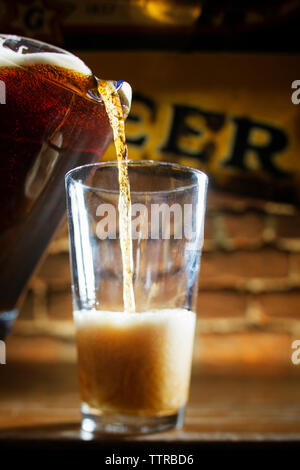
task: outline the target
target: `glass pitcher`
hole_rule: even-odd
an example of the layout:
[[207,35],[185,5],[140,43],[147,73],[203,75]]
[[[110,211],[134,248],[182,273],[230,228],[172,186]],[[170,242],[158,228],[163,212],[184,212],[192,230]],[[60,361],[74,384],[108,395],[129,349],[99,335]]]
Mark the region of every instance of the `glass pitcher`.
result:
[[[5,337],[12,325],[23,297],[24,289],[37,263],[49,242],[65,211],[64,176],[69,170],[78,165],[99,161],[112,138],[112,132],[101,97],[97,91],[97,79],[86,65],[77,57],[59,48],[31,39],[14,36],[0,35],[0,178],[0,205],[1,209],[0,224],[0,339]],[[131,87],[125,82],[114,82],[122,103],[124,117],[128,114],[131,102]]]

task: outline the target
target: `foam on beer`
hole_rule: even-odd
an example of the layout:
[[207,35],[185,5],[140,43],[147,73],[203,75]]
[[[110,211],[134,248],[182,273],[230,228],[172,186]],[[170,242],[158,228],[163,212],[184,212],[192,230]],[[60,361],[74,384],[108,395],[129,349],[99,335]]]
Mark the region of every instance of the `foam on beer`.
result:
[[44,52],[36,53],[26,53],[18,52],[14,51],[9,48],[1,46],[0,66],[27,66],[39,64],[46,64],[66,68],[84,75],[91,75],[91,70],[86,66],[82,60],[75,56],[71,54],[67,53]]
[[137,313],[112,312],[91,310],[75,311],[74,318],[76,325],[80,389],[82,401],[92,409],[107,411],[151,415],[164,415],[176,413],[180,407],[186,404],[188,393],[196,316],[194,312],[183,309],[163,309]]

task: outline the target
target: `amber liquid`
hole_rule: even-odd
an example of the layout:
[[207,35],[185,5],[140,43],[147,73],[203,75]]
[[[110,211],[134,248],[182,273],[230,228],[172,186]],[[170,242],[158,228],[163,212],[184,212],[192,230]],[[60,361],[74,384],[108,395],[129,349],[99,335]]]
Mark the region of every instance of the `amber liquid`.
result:
[[82,403],[86,412],[99,414],[106,412],[153,416],[174,415],[186,404],[188,396],[196,315],[190,311],[182,309],[171,309],[135,313],[95,311],[74,311],[77,335],[79,379]]
[[132,278],[133,266],[131,226],[131,207],[130,186],[128,174],[128,170],[127,157],[128,153],[125,134],[125,126],[122,108],[119,97],[112,83],[102,80],[98,80],[98,90],[103,99],[113,132],[118,164],[119,193],[119,230],[123,269],[123,299],[125,312],[135,312],[135,303]]
[[66,172],[78,165],[99,161],[110,141],[112,136],[110,125],[103,103],[89,97],[87,93],[91,89],[96,87],[96,79],[91,75],[87,76],[61,67],[45,64],[37,64],[24,67],[0,67],[0,79],[6,83],[6,104],[0,106],[0,119],[1,123],[0,136],[0,174],[1,178],[0,191],[0,312],[14,309],[26,284],[65,211],[65,200],[64,177]]

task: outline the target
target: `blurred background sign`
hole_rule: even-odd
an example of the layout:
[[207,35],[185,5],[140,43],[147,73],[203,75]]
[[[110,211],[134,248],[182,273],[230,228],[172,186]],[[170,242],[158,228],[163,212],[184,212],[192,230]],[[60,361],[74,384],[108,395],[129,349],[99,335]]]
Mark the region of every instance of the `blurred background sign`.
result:
[[[280,55],[276,54],[207,53],[195,52],[188,54],[167,51],[161,52],[128,53],[104,55],[92,53],[80,54],[96,73],[101,73],[101,64],[105,64],[108,75],[113,76],[118,73],[117,66],[125,73],[125,77],[132,85],[135,92],[132,109],[127,122],[127,136],[129,145],[130,158],[139,159],[146,158],[177,162],[202,169],[209,174],[211,184],[224,189],[267,199],[286,201],[299,201],[300,155],[299,129],[300,107],[291,102],[293,78],[300,77],[300,62],[291,54]],[[112,147],[104,158],[113,158],[114,152]]]

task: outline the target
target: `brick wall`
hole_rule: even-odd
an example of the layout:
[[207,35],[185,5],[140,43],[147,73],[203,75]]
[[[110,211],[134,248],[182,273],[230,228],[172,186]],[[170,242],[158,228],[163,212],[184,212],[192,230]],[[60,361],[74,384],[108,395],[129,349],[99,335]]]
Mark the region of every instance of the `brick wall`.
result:
[[[208,195],[205,238],[200,279],[197,314],[198,322],[194,361],[205,373],[286,374],[299,374],[300,368],[291,363],[291,344],[294,339],[300,339],[300,213],[294,206],[242,198],[211,190]],[[15,337],[46,336],[56,338],[62,342],[73,342],[72,306],[70,288],[67,229],[64,224],[51,245],[48,254],[32,281],[14,333]]]

